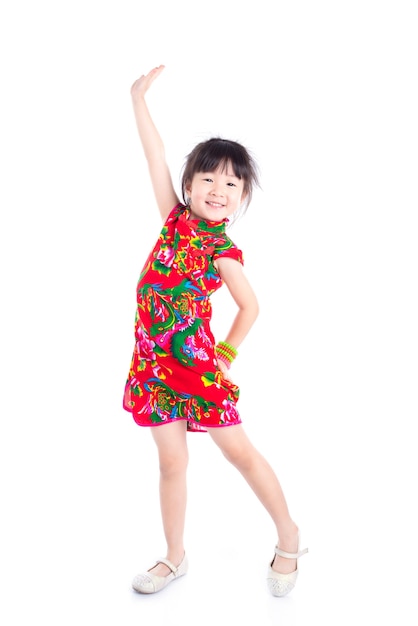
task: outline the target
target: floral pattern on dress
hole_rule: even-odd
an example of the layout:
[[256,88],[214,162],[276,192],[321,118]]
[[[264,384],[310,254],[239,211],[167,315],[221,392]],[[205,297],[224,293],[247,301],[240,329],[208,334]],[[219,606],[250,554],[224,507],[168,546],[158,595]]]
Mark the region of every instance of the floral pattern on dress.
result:
[[135,345],[126,383],[123,405],[126,410],[131,412],[136,423],[142,426],[155,426],[179,420],[186,420],[189,431],[206,431],[205,427],[224,426],[242,423],[236,406],[239,396],[239,387],[224,378],[218,368],[215,353],[215,341],[210,325],[212,310],[210,296],[224,284],[213,263],[218,257],[227,256],[243,263],[243,254],[225,233],[227,221],[217,222],[190,219],[190,209],[180,203],[170,213],[140,275],[137,287],[137,306],[135,318]]

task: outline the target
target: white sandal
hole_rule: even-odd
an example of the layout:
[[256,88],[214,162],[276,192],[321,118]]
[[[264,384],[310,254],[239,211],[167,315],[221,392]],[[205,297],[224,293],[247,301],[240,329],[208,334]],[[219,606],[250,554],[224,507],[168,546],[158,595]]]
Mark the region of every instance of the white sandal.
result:
[[[267,581],[269,589],[274,596],[282,597],[289,593],[295,586],[298,574],[298,569],[288,574],[283,574],[272,569],[272,566],[274,561],[274,557],[268,569],[268,574]],[[291,559],[297,559],[308,552],[308,547],[295,553],[290,553],[282,550],[277,546],[275,548],[275,555]]]
[[[155,593],[161,590],[174,580],[186,574],[188,569],[188,560],[185,554],[182,560],[178,567],[177,567],[167,559],[163,558],[157,560],[156,565],[161,563],[167,566],[172,572],[166,576],[161,577],[154,574],[153,575],[149,569],[145,574],[139,574],[133,579],[132,586],[134,590],[140,593],[149,594]],[[155,564],[151,569],[154,569]]]

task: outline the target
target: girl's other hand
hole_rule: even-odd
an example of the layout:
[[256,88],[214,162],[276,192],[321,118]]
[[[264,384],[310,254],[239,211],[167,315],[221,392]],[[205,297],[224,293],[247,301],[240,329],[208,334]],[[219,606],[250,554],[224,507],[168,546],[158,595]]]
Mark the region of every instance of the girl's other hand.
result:
[[160,66],[153,68],[148,74],[140,76],[133,84],[131,88],[131,96],[133,100],[143,97],[153,82],[160,74],[163,70],[165,66],[161,64]]
[[227,366],[224,362],[218,359],[217,360],[218,368],[221,372],[224,379],[231,381],[231,379],[228,367]]

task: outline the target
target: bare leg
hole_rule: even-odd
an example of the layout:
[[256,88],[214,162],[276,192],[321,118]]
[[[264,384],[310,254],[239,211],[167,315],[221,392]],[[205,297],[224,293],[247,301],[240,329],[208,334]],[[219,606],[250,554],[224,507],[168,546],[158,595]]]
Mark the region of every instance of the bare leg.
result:
[[[291,518],[281,486],[273,470],[266,460],[251,443],[241,425],[224,427],[208,428],[208,432],[227,459],[238,469],[270,515],[276,527],[278,535],[278,544],[280,548],[288,552],[297,552],[298,546],[298,528]],[[297,566],[296,560],[280,557],[276,555],[273,564],[273,569],[284,574],[295,571]]]
[[[151,428],[153,437],[158,449],[160,470],[160,502],[163,525],[167,546],[166,558],[177,566],[182,561],[184,554],[184,545],[183,540],[187,495],[186,473],[188,462],[188,452],[186,436],[187,432],[187,422],[180,421]],[[159,564],[150,570],[157,576],[167,576],[171,571],[163,564]]]

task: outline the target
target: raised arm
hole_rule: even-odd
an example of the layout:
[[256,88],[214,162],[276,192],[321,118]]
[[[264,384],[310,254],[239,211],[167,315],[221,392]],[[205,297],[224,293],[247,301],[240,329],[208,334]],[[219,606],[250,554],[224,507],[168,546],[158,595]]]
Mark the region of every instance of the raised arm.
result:
[[148,74],[143,75],[134,82],[131,88],[131,94],[137,128],[144,152],[148,165],[151,181],[159,210],[163,220],[165,220],[173,207],[180,201],[175,191],[169,169],[166,161],[164,145],[157,129],[150,115],[147,104],[145,100],[145,95],[152,83],[160,74],[163,70],[165,66],[161,65],[151,70]]

